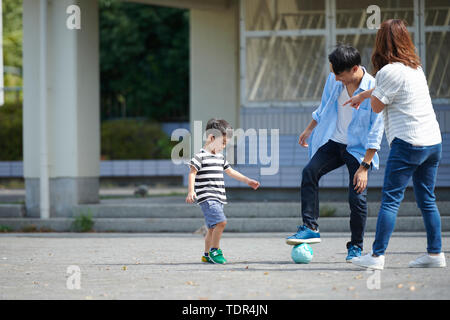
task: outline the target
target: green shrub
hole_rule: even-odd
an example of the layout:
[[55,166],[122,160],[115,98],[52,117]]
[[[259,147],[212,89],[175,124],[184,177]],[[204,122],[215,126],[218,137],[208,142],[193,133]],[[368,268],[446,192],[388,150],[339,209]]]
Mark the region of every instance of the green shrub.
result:
[[102,159],[107,160],[140,159],[170,159],[172,147],[178,142],[172,142],[169,137],[161,128],[159,124],[148,120],[124,119],[112,120],[104,121],[101,126],[101,149]]
[[12,232],[14,230],[11,227],[3,225],[0,225],[0,233]]
[[37,232],[39,231],[36,225],[34,224],[30,224],[32,225],[27,225],[22,228],[21,231],[24,232],[28,232],[32,233]]
[[[149,120],[144,120],[126,119],[111,120],[105,121],[101,124],[101,152],[104,160],[151,159],[169,159],[171,155],[171,151],[177,141],[170,141],[170,137],[162,130],[160,124]],[[21,103],[10,104],[0,107],[0,161],[23,161],[23,142],[22,107]]]
[[76,232],[87,232],[92,231],[92,229],[94,224],[92,212],[89,208],[86,213],[82,212],[77,215],[74,220],[72,224],[72,229]]
[[336,208],[329,206],[325,205],[321,207],[320,208],[319,213],[320,217],[330,217],[334,216],[335,212],[336,212]]
[[0,161],[19,161],[23,159],[22,151],[23,147],[22,136],[22,102],[18,103],[8,103],[0,107]]

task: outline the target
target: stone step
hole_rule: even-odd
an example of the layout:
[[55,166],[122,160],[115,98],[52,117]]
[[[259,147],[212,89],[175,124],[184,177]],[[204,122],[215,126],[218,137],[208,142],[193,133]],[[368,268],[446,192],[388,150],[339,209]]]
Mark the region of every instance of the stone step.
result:
[[0,218],[7,217],[15,218],[19,218],[25,216],[25,206],[21,204],[0,204]]
[[[91,212],[94,218],[202,218],[201,210],[198,205],[191,205],[184,203],[159,204],[149,203],[137,203],[121,204],[116,203],[112,204],[103,204],[81,205],[76,206],[73,211],[74,215]],[[239,203],[230,203],[226,205],[224,210],[227,218],[298,218],[300,214],[301,203],[291,202],[241,202]],[[349,217],[350,211],[348,203],[344,202],[328,202],[320,204],[321,218],[330,217]],[[402,202],[397,216],[416,216],[420,217],[421,213],[415,202]],[[380,206],[380,203],[376,202],[368,202],[368,217],[377,217]],[[450,202],[438,202],[437,204],[442,216],[450,216]]]
[[[92,212],[94,218],[201,218],[202,214],[198,205],[191,205],[184,203],[163,203],[129,202],[125,201],[123,205],[117,202],[111,203],[90,204],[76,206],[72,212],[72,217],[82,213]],[[300,217],[300,203],[294,202],[236,202],[225,205],[225,213],[228,218],[296,218]],[[348,203],[344,202],[324,202],[320,204],[320,218],[335,217],[349,217],[350,211]],[[25,216],[25,208],[23,204],[0,204],[0,218],[19,218]],[[398,214],[399,217],[408,216],[420,217],[421,213],[415,202],[405,202],[401,204]],[[450,216],[450,201],[437,202],[441,216]],[[369,217],[377,217],[380,205],[380,202],[368,202],[368,213]]]
[[[204,223],[203,218],[95,218],[93,230],[97,232],[193,232],[200,228]],[[226,230],[228,232],[285,232],[290,235],[296,231],[296,227],[300,222],[298,218],[229,218]],[[52,218],[45,220],[34,218],[0,218],[0,226],[6,226],[16,231],[25,229],[38,231],[42,229],[49,231],[61,232],[70,231],[73,218]],[[349,219],[346,217],[337,217],[333,218],[325,218],[319,219],[320,232],[349,232]],[[395,230],[407,232],[425,231],[422,217],[401,217],[397,219]],[[367,219],[366,232],[374,232],[376,227],[376,217],[370,217]],[[450,231],[450,216],[443,216],[441,220],[442,222],[442,231]]]

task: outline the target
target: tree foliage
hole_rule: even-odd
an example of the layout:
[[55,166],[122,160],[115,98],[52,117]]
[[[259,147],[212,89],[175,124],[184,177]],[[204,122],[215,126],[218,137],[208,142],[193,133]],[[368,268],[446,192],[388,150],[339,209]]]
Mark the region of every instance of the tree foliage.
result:
[[[187,10],[153,6],[116,0],[99,0],[100,65],[101,107],[102,130],[101,135],[102,155],[107,159],[146,159],[169,158],[171,141],[164,133],[157,122],[170,121],[187,121],[189,114],[189,14]],[[22,41],[23,37],[22,10],[22,0],[3,0],[3,45],[4,65],[22,69]],[[0,161],[22,160],[22,100],[9,102],[0,109]],[[5,86],[22,86],[22,75],[5,74]],[[119,121],[118,118],[138,118]]]
[[100,55],[101,77],[101,97],[102,119],[121,117],[144,117],[160,121],[188,121],[189,109],[189,19],[187,10],[154,6],[136,3],[123,2],[118,0],[100,0]]

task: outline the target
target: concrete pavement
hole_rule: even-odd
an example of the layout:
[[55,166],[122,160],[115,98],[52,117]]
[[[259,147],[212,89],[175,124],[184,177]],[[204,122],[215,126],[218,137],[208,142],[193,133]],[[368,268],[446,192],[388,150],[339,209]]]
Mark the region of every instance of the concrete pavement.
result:
[[[322,243],[313,246],[314,258],[310,264],[302,265],[293,263],[290,257],[291,247],[283,243],[287,234],[277,233],[225,233],[221,245],[229,264],[225,265],[203,264],[199,262],[203,249],[203,239],[200,235],[181,233],[148,234],[86,233],[0,234],[0,299],[191,299],[195,300],[218,299],[256,299],[281,299],[285,300],[312,299],[450,299],[450,269],[411,269],[407,267],[408,262],[423,253],[426,247],[425,233],[394,233],[386,255],[386,269],[380,272],[366,271],[344,261],[346,254],[345,244],[350,235],[341,233],[322,233]],[[443,246],[448,264],[450,261],[450,233],[444,233]],[[366,251],[370,250],[374,234],[367,233],[365,241]],[[76,289],[77,275],[80,275],[80,289]],[[75,269],[67,268],[75,265]]]

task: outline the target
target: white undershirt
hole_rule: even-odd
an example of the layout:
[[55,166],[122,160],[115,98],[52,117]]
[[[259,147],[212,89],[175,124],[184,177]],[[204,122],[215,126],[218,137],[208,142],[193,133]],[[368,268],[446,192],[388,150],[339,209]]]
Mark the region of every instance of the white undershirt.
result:
[[330,139],[334,141],[343,144],[347,144],[347,137],[348,127],[352,119],[353,111],[355,109],[347,105],[343,106],[344,103],[350,99],[346,86],[345,85],[338,99],[338,115],[335,132]]

